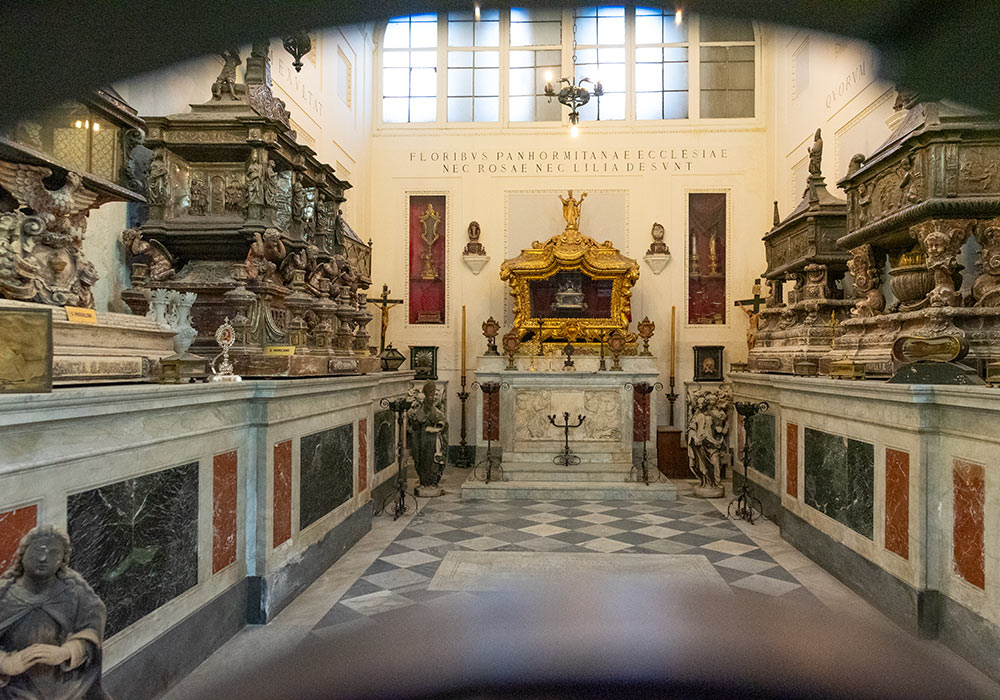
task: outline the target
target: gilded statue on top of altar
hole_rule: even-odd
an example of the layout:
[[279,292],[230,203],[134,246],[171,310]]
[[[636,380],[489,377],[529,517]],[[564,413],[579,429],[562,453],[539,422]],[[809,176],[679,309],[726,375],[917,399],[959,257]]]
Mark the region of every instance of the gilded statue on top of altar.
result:
[[563,231],[542,242],[534,241],[531,248],[501,263],[500,278],[509,283],[514,302],[514,329],[522,344],[522,352],[537,353],[540,349],[539,344],[558,343],[562,346],[569,342],[586,349],[588,344],[597,345],[613,331],[625,332],[629,342],[634,344],[636,337],[628,328],[631,315],[631,291],[638,279],[639,269],[636,261],[623,255],[609,240],[601,243],[579,231],[581,208],[587,193],[575,198],[571,189],[566,197],[559,196],[566,225]]

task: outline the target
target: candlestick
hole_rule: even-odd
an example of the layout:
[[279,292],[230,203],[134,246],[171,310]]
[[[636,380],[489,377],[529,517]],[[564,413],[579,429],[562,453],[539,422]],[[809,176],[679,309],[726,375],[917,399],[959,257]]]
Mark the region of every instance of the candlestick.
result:
[[668,403],[668,410],[669,426],[673,427],[674,423],[675,405],[678,395],[675,391],[676,357],[676,307],[672,305],[671,315],[670,365],[669,390],[666,396]]
[[466,306],[462,305],[462,325],[461,348],[461,374],[463,378],[463,385],[466,374]]
[[676,373],[676,332],[675,328],[676,324],[676,307],[672,305],[671,316],[671,330],[670,353],[670,376],[674,377]]

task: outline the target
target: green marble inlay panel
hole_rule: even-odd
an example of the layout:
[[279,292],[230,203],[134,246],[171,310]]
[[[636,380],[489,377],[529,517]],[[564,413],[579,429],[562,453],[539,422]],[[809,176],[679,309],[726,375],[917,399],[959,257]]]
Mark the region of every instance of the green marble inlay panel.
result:
[[806,427],[804,440],[805,448],[804,453],[805,503],[871,540],[873,536],[874,473],[874,444],[831,434]]
[[377,473],[388,467],[395,462],[396,444],[396,420],[394,412],[387,409],[374,412],[374,454],[375,458],[374,471]]
[[759,413],[745,420],[745,431],[750,441],[750,467],[758,472],[771,478],[775,478],[775,415],[764,413]]
[[346,424],[339,427],[302,437],[300,443],[300,531],[348,500],[353,495],[354,455],[354,433],[353,424]]
[[108,613],[106,635],[111,636],[196,585],[198,570],[198,461],[121,481],[69,496],[67,500],[67,527],[72,545],[70,566],[79,572],[106,604]]

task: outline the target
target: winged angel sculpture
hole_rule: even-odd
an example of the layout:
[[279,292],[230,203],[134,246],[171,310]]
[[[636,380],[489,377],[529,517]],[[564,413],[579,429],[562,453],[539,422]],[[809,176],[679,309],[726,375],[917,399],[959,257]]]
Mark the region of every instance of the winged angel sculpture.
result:
[[49,189],[43,182],[53,174],[50,168],[0,161],[0,184],[16,200],[19,207],[16,211],[0,214],[0,296],[23,301],[30,301],[62,306],[67,305],[90,307],[94,305],[91,287],[98,279],[95,268],[86,260],[82,249],[89,210],[107,201],[100,195],[85,188],[81,175],[71,171],[67,173],[65,182],[59,189]]

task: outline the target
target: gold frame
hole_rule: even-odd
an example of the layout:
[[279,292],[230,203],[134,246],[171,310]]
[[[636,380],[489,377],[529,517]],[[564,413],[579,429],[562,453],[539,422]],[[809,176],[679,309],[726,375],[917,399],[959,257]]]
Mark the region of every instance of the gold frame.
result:
[[[581,233],[568,217],[566,230],[542,243],[534,240],[531,249],[523,250],[519,256],[504,261],[500,268],[500,279],[509,282],[511,295],[514,299],[514,329],[523,341],[527,333],[538,331],[541,322],[541,342],[549,339],[572,342],[576,345],[599,343],[603,335],[617,329],[625,333],[629,344],[634,343],[637,336],[629,331],[632,289],[640,276],[638,262],[621,254],[609,240],[601,243]],[[530,282],[549,278],[560,272],[579,270],[592,279],[613,280],[610,318],[571,318],[535,317],[531,315]],[[536,338],[521,348],[527,352],[538,351]]]

